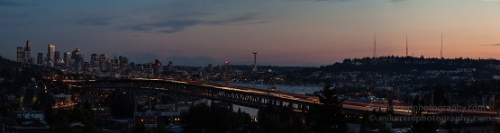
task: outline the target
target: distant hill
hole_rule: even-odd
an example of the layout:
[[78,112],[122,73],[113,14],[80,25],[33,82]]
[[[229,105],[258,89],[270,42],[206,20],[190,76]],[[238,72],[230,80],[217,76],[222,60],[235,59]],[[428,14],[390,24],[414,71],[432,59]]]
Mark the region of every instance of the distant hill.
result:
[[22,67],[23,65],[24,64],[14,61],[10,60],[1,56],[0,57],[0,67]]
[[459,68],[475,68],[481,70],[487,69],[488,70],[497,70],[492,68],[497,65],[500,65],[500,61],[492,59],[471,59],[467,58],[465,59],[461,58],[449,59],[431,58],[427,58],[419,57],[421,58],[409,57],[386,56],[384,57],[372,58],[366,57],[364,58],[346,59],[341,63],[338,62],[332,65],[322,66],[318,68],[309,68],[308,70],[328,72],[354,71],[378,71],[382,72],[386,71],[397,72],[407,72],[413,70],[456,70]]

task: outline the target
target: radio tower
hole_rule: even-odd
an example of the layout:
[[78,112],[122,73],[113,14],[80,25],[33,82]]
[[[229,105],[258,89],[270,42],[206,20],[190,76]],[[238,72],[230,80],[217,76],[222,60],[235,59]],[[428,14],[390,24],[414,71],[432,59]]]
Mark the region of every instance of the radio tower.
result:
[[442,54],[443,50],[443,34],[441,34],[441,44],[440,55],[442,59],[443,57],[443,52]]
[[253,72],[257,72],[256,59],[257,51],[255,50],[252,52],[254,56],[254,64],[252,70],[253,68]]
[[408,58],[408,43],[407,32],[406,35],[406,55]]
[[373,54],[373,58],[376,58],[377,57],[376,48],[376,34],[374,34],[374,47]]

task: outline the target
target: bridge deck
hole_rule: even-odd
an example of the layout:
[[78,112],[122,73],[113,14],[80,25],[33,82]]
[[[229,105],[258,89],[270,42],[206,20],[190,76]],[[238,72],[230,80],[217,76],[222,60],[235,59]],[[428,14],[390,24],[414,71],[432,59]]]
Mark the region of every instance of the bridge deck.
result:
[[[102,84],[123,83],[134,83],[145,82],[166,83],[170,83],[190,86],[201,87],[216,90],[221,90],[243,94],[247,95],[251,95],[261,97],[270,97],[276,99],[280,99],[281,101],[298,103],[312,105],[316,104],[320,104],[318,97],[301,94],[260,89],[223,84],[207,83],[206,82],[192,81],[167,80],[161,79],[146,79],[141,78],[137,79],[124,79],[102,80],[63,80],[63,82],[68,83],[98,83]],[[344,108],[348,109],[364,111],[370,111],[374,109],[383,108],[388,106],[386,104],[376,103],[372,103],[353,101],[344,101],[343,105]],[[462,112],[460,113],[475,115],[497,115],[496,111],[482,110],[484,111],[475,111],[471,110]],[[407,115],[411,114],[409,109],[395,109],[394,112],[396,114],[403,115]]]

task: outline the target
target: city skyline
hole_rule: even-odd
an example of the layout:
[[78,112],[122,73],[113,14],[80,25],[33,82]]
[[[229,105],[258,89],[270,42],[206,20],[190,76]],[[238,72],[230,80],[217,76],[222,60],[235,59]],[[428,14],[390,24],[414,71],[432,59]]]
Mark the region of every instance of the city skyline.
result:
[[236,64],[252,65],[254,58],[251,51],[258,50],[259,65],[274,65],[315,66],[333,64],[347,58],[371,57],[373,53],[373,32],[377,35],[377,56],[395,55],[406,56],[406,36],[408,40],[408,55],[431,57],[440,57],[441,33],[443,37],[443,57],[448,58],[462,57],[479,58],[500,58],[497,53],[500,42],[500,31],[497,25],[500,21],[500,17],[494,14],[500,13],[500,2],[467,0],[455,1],[450,0],[436,1],[382,0],[371,1],[367,0],[327,1],[290,0],[272,1],[228,1],[224,0],[202,1],[127,1],[86,2],[52,1],[41,2],[29,0],[16,1],[8,0],[0,0],[0,28],[0,36],[4,37],[0,42],[2,56],[12,60],[16,59],[15,47],[25,46],[25,40],[31,40],[32,53],[46,53],[47,44],[54,44],[61,53],[70,52],[76,47],[80,48],[85,56],[85,60],[90,60],[91,53],[106,54],[111,58],[122,55],[137,63],[153,62],[156,58],[165,63],[171,61],[176,65],[205,66],[209,64],[222,64],[226,61]]

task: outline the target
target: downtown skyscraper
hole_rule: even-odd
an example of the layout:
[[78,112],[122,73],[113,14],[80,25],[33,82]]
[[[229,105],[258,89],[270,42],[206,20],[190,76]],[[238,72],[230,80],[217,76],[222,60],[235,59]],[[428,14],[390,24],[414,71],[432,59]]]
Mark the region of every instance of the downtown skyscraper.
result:
[[70,69],[71,65],[70,66],[71,62],[71,52],[65,52],[63,56],[64,60],[63,58],[64,62],[64,68],[69,69]]
[[49,44],[48,49],[48,54],[47,52],[48,58],[47,56],[47,61],[50,61],[55,62],[55,60],[56,56],[55,58],[56,52],[55,54],[56,50],[56,46],[53,44]]
[[82,69],[82,67],[84,63],[84,56],[81,52],[79,48],[76,48],[71,54],[71,64],[73,64],[73,70],[77,71],[81,71]]
[[29,39],[26,43],[26,47],[22,48],[24,47],[17,47],[17,62],[25,63],[29,64],[33,64],[33,58],[31,56],[31,43]]
[[25,56],[24,49],[23,47],[17,47],[17,62],[22,62],[23,63],[25,59],[24,56]]
[[24,62],[29,64],[33,64],[33,62],[34,62],[32,57],[31,56],[31,44],[30,40],[27,40],[26,45],[26,47],[24,49],[24,55],[25,53],[24,58]]
[[44,64],[45,60],[44,62],[43,55],[43,53],[38,53],[37,58],[37,65],[41,65],[40,66]]

